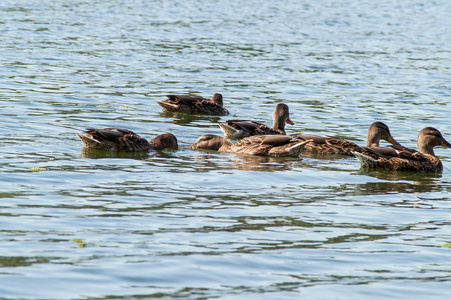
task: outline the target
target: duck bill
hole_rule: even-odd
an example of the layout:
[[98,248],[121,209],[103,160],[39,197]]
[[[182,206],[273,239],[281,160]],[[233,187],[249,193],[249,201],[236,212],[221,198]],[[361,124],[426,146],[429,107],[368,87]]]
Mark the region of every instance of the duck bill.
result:
[[442,144],[441,142],[441,146],[449,148],[451,148],[451,144],[447,141],[443,139]]
[[294,124],[289,118],[284,122],[291,125],[295,125]]
[[389,136],[387,140],[387,142],[388,142],[394,145],[400,145],[400,143],[399,143],[391,136]]

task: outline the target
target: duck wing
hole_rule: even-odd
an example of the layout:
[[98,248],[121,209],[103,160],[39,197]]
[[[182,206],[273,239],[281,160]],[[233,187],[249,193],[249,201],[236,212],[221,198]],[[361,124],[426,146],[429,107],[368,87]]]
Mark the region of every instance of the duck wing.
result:
[[353,156],[352,151],[362,152],[362,148],[356,144],[347,140],[332,136],[323,135],[301,134],[292,135],[298,137],[304,140],[310,140],[312,141],[304,146],[304,152],[319,154],[338,154],[342,155]]
[[139,151],[145,151],[150,149],[150,146],[147,140],[136,134],[132,131],[125,129],[114,128],[92,129],[93,128],[85,130],[86,137],[97,143],[86,144],[85,147],[116,151],[128,151],[132,152]]
[[137,135],[135,133],[129,130],[116,128],[108,128],[98,129],[88,128],[85,132],[87,136],[88,136],[99,141],[105,140],[108,141],[114,141],[128,134],[135,135]]
[[189,105],[193,105],[195,102],[199,102],[204,100],[211,101],[209,100],[199,96],[179,95],[167,95],[168,99],[169,100],[175,103]]

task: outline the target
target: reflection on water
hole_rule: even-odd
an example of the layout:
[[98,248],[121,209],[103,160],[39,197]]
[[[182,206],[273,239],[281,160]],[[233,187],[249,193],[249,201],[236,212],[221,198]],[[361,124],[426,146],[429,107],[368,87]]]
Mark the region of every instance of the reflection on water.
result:
[[442,177],[442,172],[432,173],[426,173],[404,172],[399,172],[387,170],[383,170],[367,168],[362,168],[354,174],[358,175],[363,175],[372,176],[383,180],[396,181],[406,180],[411,181],[417,182],[419,184],[433,182],[439,182]]
[[[0,94],[0,183],[0,299],[140,299],[298,299],[307,294],[311,300],[342,297],[353,299],[447,299],[450,288],[451,251],[440,246],[451,241],[450,151],[436,149],[446,169],[440,174],[417,174],[361,169],[356,157],[301,155],[300,159],[244,156],[183,148],[204,134],[222,134],[217,124],[228,119],[253,119],[268,125],[276,103],[287,103],[294,124],[287,131],[335,135],[363,145],[369,125],[375,121],[387,122],[395,138],[405,146],[415,147],[417,133],[426,126],[436,127],[449,137],[451,46],[449,36],[451,1],[327,1],[122,1],[49,1],[25,0],[0,2],[0,61],[1,67]],[[75,133],[87,127],[113,127],[129,129],[147,138],[171,131],[178,139],[181,150],[122,153],[83,149]],[[225,96],[225,106],[233,115],[224,117],[165,112],[155,101],[167,93],[212,95],[218,91]]]
[[306,158],[316,159],[321,160],[330,161],[344,159],[353,159],[356,157],[352,157],[338,154],[320,154],[304,152],[301,155],[301,157]]
[[217,153],[213,151],[205,150],[194,150],[200,153],[195,155],[195,162],[199,163],[202,167],[200,170],[208,171],[213,169],[220,170],[230,169],[231,170],[240,170],[257,171],[268,172],[288,170],[300,165],[300,159],[296,158],[277,158],[264,156],[238,155],[223,153]]
[[81,151],[81,157],[84,158],[96,159],[107,158],[126,158],[142,160],[146,159],[153,153],[155,153],[155,151],[146,152],[148,151],[140,152],[129,152],[119,151],[121,152],[114,151],[110,151],[94,149],[86,148],[82,148]]
[[394,194],[415,193],[424,193],[441,190],[440,186],[436,182],[430,181],[432,182],[415,182],[411,183],[405,182],[369,182],[365,184],[361,184],[356,187],[358,190],[358,194],[367,195],[387,194],[388,193]]
[[358,184],[356,187],[356,193],[364,195],[391,194],[418,193],[426,193],[436,191],[440,191],[444,188],[440,184],[440,178],[443,176],[439,173],[425,173],[399,172],[387,170],[372,169],[366,168],[362,168],[355,172],[350,173],[356,176],[371,176],[380,180],[373,182],[368,182],[364,184]]
[[7,268],[16,267],[31,266],[35,264],[45,263],[49,263],[51,260],[51,258],[45,257],[31,257],[27,256],[23,257],[17,256],[16,257],[12,256],[8,256],[4,257],[0,256],[0,267]]
[[[178,112],[162,112],[160,115],[165,118],[170,118],[174,119],[170,122],[179,125],[195,126],[202,127],[209,127],[213,126],[219,122],[221,117],[205,115],[191,115],[186,113]],[[202,121],[206,123],[207,123],[207,125],[203,125],[195,122],[199,122],[197,121]],[[196,124],[191,124],[194,123]]]

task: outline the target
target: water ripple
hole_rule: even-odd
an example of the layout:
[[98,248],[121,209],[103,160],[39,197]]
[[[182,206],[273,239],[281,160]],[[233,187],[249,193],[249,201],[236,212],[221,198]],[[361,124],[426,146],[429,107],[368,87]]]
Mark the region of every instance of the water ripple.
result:
[[[317,1],[313,3],[245,1],[74,1],[46,2],[34,0],[7,1],[0,3],[0,78],[0,124],[2,131],[0,150],[0,213],[2,217],[0,262],[3,299],[144,298],[296,299],[308,292],[310,298],[385,298],[408,299],[415,297],[444,298],[449,287],[449,232],[450,154],[445,148],[436,149],[445,166],[443,173],[431,175],[364,170],[353,157],[302,155],[300,159],[259,158],[184,149],[203,134],[221,134],[217,124],[230,118],[253,119],[269,125],[275,104],[288,103],[294,124],[287,131],[336,135],[364,145],[367,128],[374,120],[386,121],[397,141],[414,148],[418,131],[427,126],[435,126],[450,140],[449,107],[450,74],[449,3],[443,0],[426,3],[407,1]],[[88,127],[120,127],[132,130],[149,139],[166,131],[176,134],[181,150],[143,153],[117,153],[83,150],[76,134]],[[208,97],[220,91],[231,116],[223,117],[163,113],[156,102],[168,94],[183,93]]]

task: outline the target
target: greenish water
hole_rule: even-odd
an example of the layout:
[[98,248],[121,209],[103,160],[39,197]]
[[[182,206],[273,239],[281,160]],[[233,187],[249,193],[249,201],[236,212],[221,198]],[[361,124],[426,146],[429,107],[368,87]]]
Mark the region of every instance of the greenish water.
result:
[[[445,166],[443,173],[430,175],[362,170],[356,158],[302,155],[300,159],[255,158],[184,149],[204,133],[221,134],[217,123],[233,118],[252,119],[270,124],[273,107],[280,101],[289,105],[293,124],[286,131],[337,135],[364,145],[367,127],[376,120],[387,122],[396,141],[414,148],[417,133],[426,126],[436,127],[451,141],[450,107],[451,99],[451,3],[447,1],[208,1],[52,1],[22,0],[0,2],[0,124],[2,131],[0,147],[0,299],[364,299],[445,299],[451,287],[451,223],[450,219],[451,151],[439,147],[436,152]],[[177,136],[182,150],[122,155],[83,150],[76,134],[88,127],[118,127],[130,129],[147,138],[170,131]],[[170,93],[210,96],[216,92],[222,93],[230,116],[218,117],[163,113],[156,102]]]

